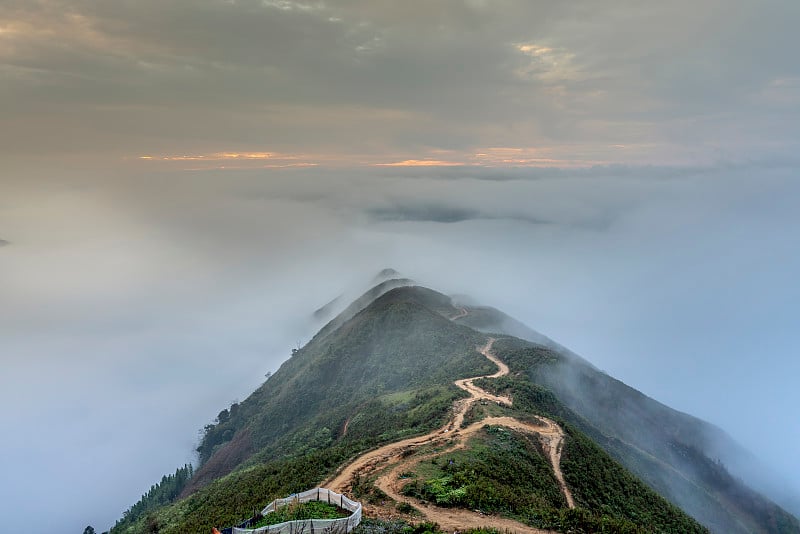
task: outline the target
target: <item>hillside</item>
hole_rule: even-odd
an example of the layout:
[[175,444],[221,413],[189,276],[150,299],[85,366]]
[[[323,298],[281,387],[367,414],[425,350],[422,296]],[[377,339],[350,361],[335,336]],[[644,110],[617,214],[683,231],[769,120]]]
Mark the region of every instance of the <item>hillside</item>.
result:
[[[668,407],[600,371],[578,355],[494,308],[476,307],[470,310],[470,314],[456,321],[486,332],[502,332],[533,343],[507,338],[498,343],[497,351],[516,370],[527,373],[532,381],[549,389],[568,407],[591,425],[587,430],[606,451],[667,498],[713,529],[720,532],[791,532],[797,524],[785,511],[749,488],[734,474],[727,472],[726,463],[758,466],[757,460],[720,429],[706,422]],[[772,498],[779,499],[786,495],[776,494]]]
[[[219,424],[208,427],[199,449],[201,466],[184,495],[229,472],[257,451],[263,459],[282,456],[285,452],[324,447],[340,437],[346,420],[350,420],[350,431],[358,430],[361,419],[370,415],[375,404],[400,392],[410,395],[427,391],[442,395],[442,410],[446,409],[456,391],[448,391],[449,378],[478,373],[487,366],[475,349],[484,337],[465,327],[457,325],[414,300],[398,299],[395,293],[375,299],[369,310],[363,310],[347,320],[335,319],[304,347],[296,351],[267,382],[243,402],[218,418]],[[410,433],[428,428],[422,419],[398,423],[398,431],[387,427],[387,437],[401,432]],[[330,326],[339,320],[344,324],[338,328]],[[412,398],[408,407],[417,407]]]
[[399,287],[415,285],[413,280],[401,277],[399,273],[393,269],[387,268],[380,271],[373,279],[368,287],[363,289],[358,293],[352,296],[352,302],[349,302],[347,295],[343,294],[338,296],[314,311],[312,317],[317,325],[325,324],[320,333],[324,335],[334,330],[389,290]]
[[[549,348],[512,338],[505,338],[498,342],[496,352],[514,370],[525,375],[530,381],[548,389],[571,411],[563,416],[581,429],[613,457],[650,486],[715,532],[800,532],[800,523],[788,513],[729,474],[723,464],[710,456],[706,444],[723,433],[718,429],[700,420],[673,410],[659,403],[588,365]],[[493,384],[500,392],[504,385]],[[506,387],[519,388],[519,384],[510,384]]]
[[[111,532],[208,532],[210,527],[234,524],[273,498],[320,484],[363,453],[430,436],[443,436],[440,450],[427,442],[403,453],[419,459],[418,470],[399,473],[413,482],[402,487],[404,506],[395,507],[387,486],[378,480],[379,472],[350,478],[345,488],[372,504],[375,516],[399,516],[409,521],[421,520],[428,502],[447,508],[479,509],[499,516],[485,519],[501,526],[500,514],[524,529],[544,528],[565,532],[574,528],[605,529],[609,532],[700,532],[704,529],[660,495],[676,500],[670,493],[676,480],[687,480],[714,512],[710,518],[694,516],[717,532],[800,532],[797,521],[773,504],[726,477],[722,465],[708,463],[697,443],[675,440],[680,433],[668,433],[671,441],[653,443],[649,449],[624,432],[622,422],[590,411],[556,382],[562,365],[577,366],[589,377],[603,374],[555,344],[534,344],[504,334],[487,346],[487,335],[461,322],[492,326],[476,309],[453,305],[449,297],[422,287],[401,287],[387,290],[374,289],[323,328],[307,345],[296,351],[251,397],[220,412],[214,425],[209,425],[198,449],[201,463],[175,503],[165,506],[138,506],[136,515],[129,513]],[[709,469],[691,479],[679,470],[676,455]],[[544,420],[564,438],[556,446],[545,439]],[[509,366],[511,375],[501,377],[487,350]],[[463,423],[459,420],[453,406],[463,406]],[[568,493],[575,496],[575,508],[562,497]],[[595,396],[607,386],[599,381]],[[555,449],[559,450],[559,462],[552,461]],[[493,378],[469,379],[494,373]],[[485,399],[509,399],[498,403]],[[644,410],[653,408],[643,400]]]

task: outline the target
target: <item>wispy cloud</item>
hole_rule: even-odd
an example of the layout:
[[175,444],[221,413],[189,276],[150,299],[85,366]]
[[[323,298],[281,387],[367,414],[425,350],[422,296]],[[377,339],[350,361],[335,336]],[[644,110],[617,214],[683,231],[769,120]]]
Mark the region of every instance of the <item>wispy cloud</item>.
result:
[[439,160],[417,159],[410,159],[406,160],[387,163],[374,163],[373,166],[394,167],[455,167],[468,165],[468,163],[462,162]]
[[136,159],[149,163],[192,163],[192,167],[183,167],[184,170],[206,170],[221,169],[236,170],[281,168],[304,167],[313,167],[320,164],[315,161],[308,161],[314,157],[307,155],[286,154],[271,152],[216,152],[205,154],[152,155],[140,155]]
[[425,198],[416,203],[408,203],[404,205],[395,205],[387,207],[377,207],[366,209],[369,216],[377,221],[392,222],[426,222],[450,224],[469,221],[494,220],[510,220],[535,224],[550,224],[551,222],[537,217],[533,214],[511,213],[501,211],[493,213],[465,207],[432,204]]

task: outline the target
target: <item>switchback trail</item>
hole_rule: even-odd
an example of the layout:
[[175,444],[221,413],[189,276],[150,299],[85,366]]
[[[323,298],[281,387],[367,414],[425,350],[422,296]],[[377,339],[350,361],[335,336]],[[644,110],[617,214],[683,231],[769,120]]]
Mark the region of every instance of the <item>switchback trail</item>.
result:
[[453,321],[462,318],[468,315],[470,313],[469,312],[466,308],[462,306],[463,307],[458,307],[458,312],[449,319]]
[[[511,406],[513,402],[510,398],[491,394],[475,385],[474,381],[480,378],[495,378],[508,374],[509,368],[490,351],[496,339],[490,338],[484,346],[477,350],[499,367],[495,374],[457,380],[455,385],[469,394],[469,398],[455,402],[451,420],[443,427],[428,434],[395,442],[368,452],[360,456],[323,484],[327,488],[340,493],[351,490],[354,477],[365,477],[382,470],[375,485],[394,501],[412,503],[430,521],[438,523],[445,532],[488,526],[505,531],[532,533],[543,533],[548,531],[533,528],[513,520],[496,516],[489,516],[463,509],[441,508],[401,495],[403,482],[398,476],[431,455],[424,457],[411,457],[413,450],[426,445],[446,446],[445,451],[437,451],[437,455],[465,447],[467,439],[486,425],[499,425],[519,431],[537,435],[548,457],[561,490],[569,507],[574,509],[574,500],[561,472],[560,461],[565,432],[554,421],[540,416],[535,416],[542,424],[536,425],[505,416],[499,417],[488,417],[462,428],[465,415],[474,402],[484,400]],[[390,516],[396,513],[393,507],[364,505],[365,510],[369,515]]]

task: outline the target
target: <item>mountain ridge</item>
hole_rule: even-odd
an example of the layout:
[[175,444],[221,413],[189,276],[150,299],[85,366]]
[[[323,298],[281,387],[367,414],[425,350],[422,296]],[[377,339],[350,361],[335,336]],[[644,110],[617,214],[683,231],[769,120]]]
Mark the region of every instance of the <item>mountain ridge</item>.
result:
[[[475,376],[490,369],[475,348],[485,341],[486,335],[462,323],[474,322],[483,308],[459,306],[444,294],[416,286],[403,286],[384,291],[351,316],[334,317],[307,345],[295,352],[268,381],[242,403],[220,413],[216,424],[206,428],[206,436],[198,449],[202,462],[193,480],[182,493],[183,503],[208,486],[218,485],[235,474],[302,455],[340,448],[355,451],[369,443],[376,445],[432,429],[448,417],[449,405],[461,395],[450,383],[452,378]],[[546,382],[554,377],[524,369],[525,358],[531,361],[531,349],[541,358],[581,365],[582,372],[600,373],[586,361],[555,343],[523,345],[506,335],[498,342],[503,356],[517,376],[495,379],[495,386],[524,399],[526,395],[549,397],[526,373]],[[549,400],[559,413],[573,422],[578,442],[585,429],[613,452],[606,451],[618,460],[633,457],[630,451],[596,428],[585,416],[555,400]],[[730,532],[757,532],[746,526]],[[424,416],[412,417],[414,410],[424,410]],[[579,409],[581,403],[561,393]],[[336,404],[332,409],[320,408],[324,403]],[[298,409],[298,398],[308,409]],[[492,326],[484,320],[482,326],[485,330]],[[644,461],[633,454],[634,463]],[[359,371],[343,373],[342,368]],[[404,388],[413,383],[413,391]],[[374,419],[377,413],[385,420]]]

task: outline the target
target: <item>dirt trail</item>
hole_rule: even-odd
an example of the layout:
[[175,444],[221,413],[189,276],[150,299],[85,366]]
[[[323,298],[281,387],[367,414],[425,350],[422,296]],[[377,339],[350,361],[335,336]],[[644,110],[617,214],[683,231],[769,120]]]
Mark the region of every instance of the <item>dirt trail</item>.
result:
[[464,317],[468,315],[470,313],[469,312],[465,307],[461,306],[462,307],[458,307],[458,313],[449,318],[451,319],[449,320],[456,320]]
[[343,426],[342,435],[342,437],[346,436],[348,431],[349,426],[351,419],[351,417],[348,417],[345,422]]
[[[464,447],[468,438],[486,425],[498,425],[524,432],[536,434],[548,455],[561,490],[569,507],[574,509],[574,500],[564,480],[560,467],[560,460],[564,437],[563,431],[555,422],[537,415],[541,425],[530,424],[507,416],[499,417],[487,417],[462,429],[465,414],[475,401],[484,400],[512,406],[512,399],[488,393],[474,384],[474,380],[481,378],[495,378],[508,374],[509,368],[490,351],[495,340],[491,337],[486,344],[478,349],[483,355],[498,366],[498,371],[490,375],[457,380],[455,384],[471,396],[456,402],[451,420],[442,428],[425,435],[394,442],[364,454],[345,467],[331,479],[323,483],[323,486],[338,492],[350,491],[354,476],[366,476],[380,470],[385,470],[376,481],[376,486],[395,501],[411,503],[430,521],[438,523],[444,531],[490,526],[495,528],[514,532],[537,533],[550,532],[533,528],[513,520],[460,509],[441,508],[404,496],[400,493],[404,482],[398,478],[400,474],[433,455],[409,457],[413,450],[424,445],[446,446],[445,450],[436,451],[438,455]],[[385,517],[396,513],[391,506],[364,506],[367,514]]]

